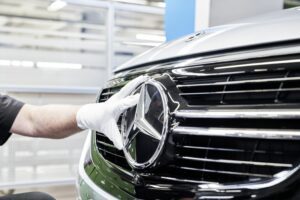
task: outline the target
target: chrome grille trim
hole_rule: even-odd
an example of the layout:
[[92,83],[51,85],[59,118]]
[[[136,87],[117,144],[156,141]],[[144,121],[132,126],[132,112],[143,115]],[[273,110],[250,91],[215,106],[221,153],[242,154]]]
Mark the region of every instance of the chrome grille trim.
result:
[[284,60],[274,61],[260,62],[254,63],[240,64],[236,64],[227,66],[217,67],[214,69],[229,69],[241,67],[251,67],[255,66],[255,67],[259,66],[270,65],[289,64],[294,63],[300,63],[300,59],[291,59],[289,60]]
[[251,173],[235,172],[231,171],[215,170],[206,169],[196,168],[186,167],[182,167],[174,166],[175,168],[179,168],[179,169],[195,171],[203,172],[216,173],[221,174],[225,174],[241,176],[248,176],[264,178],[271,178],[274,176],[270,175],[262,174]]
[[254,109],[218,109],[220,110],[214,109],[207,109],[203,110],[199,109],[200,110],[180,110],[175,113],[176,118],[177,117],[186,118],[249,118],[258,119],[262,118],[281,119],[296,119],[300,118],[300,109],[258,109],[260,110]]
[[117,92],[107,92],[100,94],[103,96],[112,95],[116,93]]
[[182,85],[182,84],[177,85],[178,88],[191,87],[211,86],[215,86],[232,85],[245,84],[260,83],[277,82],[297,81],[299,81],[300,79],[299,77],[298,77],[288,77],[284,78],[272,78],[266,79],[250,80],[240,81],[222,82],[205,83],[199,84],[186,84]]
[[248,150],[249,151],[242,149],[236,149],[224,148],[208,147],[195,146],[183,145],[178,145],[177,143],[176,147],[183,148],[199,150],[205,150],[214,151],[233,152],[248,153],[246,152],[251,153],[255,153],[264,154],[269,153],[281,155],[284,153],[276,151],[274,152],[269,152],[262,150],[256,150],[252,151]]
[[195,157],[181,156],[177,155],[177,158],[185,160],[189,160],[205,162],[210,162],[228,164],[245,165],[265,166],[273,167],[277,167],[290,168],[294,166],[292,164],[282,163],[260,162],[252,161],[235,160],[221,159],[212,159]]
[[125,156],[122,156],[111,152],[107,150],[105,150],[102,148],[98,147],[98,151],[99,150],[112,155],[114,156],[118,156],[117,157],[126,159]]
[[253,93],[270,92],[279,92],[296,91],[300,91],[300,88],[290,88],[284,89],[280,88],[282,89],[267,89],[251,90],[243,90],[227,91],[208,92],[202,92],[186,93],[181,93],[179,94],[183,96],[192,95],[199,95],[216,94],[231,94],[248,93]]
[[115,146],[108,143],[103,142],[99,140],[96,140],[97,143],[99,143],[108,147],[115,148]]
[[182,183],[189,183],[204,184],[213,184],[217,182],[201,181],[189,179],[181,179],[172,177],[164,176],[158,176],[160,177],[155,176],[151,176],[151,178],[165,180],[177,182]]
[[273,129],[275,130],[267,129],[253,129],[231,128],[214,128],[192,127],[186,127],[180,126],[173,129],[173,133],[176,134],[190,135],[201,136],[210,136],[231,137],[247,138],[266,139],[300,139],[300,131],[298,130],[281,130]]

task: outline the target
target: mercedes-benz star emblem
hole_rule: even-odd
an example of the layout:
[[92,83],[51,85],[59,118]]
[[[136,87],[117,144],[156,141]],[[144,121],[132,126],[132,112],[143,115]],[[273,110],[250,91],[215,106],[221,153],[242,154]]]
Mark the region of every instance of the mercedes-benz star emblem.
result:
[[135,91],[140,93],[140,98],[137,106],[129,109],[124,114],[122,120],[122,130],[124,145],[124,153],[130,165],[135,168],[142,169],[154,165],[161,153],[165,140],[168,127],[168,114],[167,97],[160,82],[150,79]]

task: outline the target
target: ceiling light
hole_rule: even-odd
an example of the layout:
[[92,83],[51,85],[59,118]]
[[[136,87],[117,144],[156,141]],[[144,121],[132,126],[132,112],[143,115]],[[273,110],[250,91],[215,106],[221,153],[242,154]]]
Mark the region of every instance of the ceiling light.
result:
[[150,5],[155,7],[164,8],[166,7],[166,3],[164,2],[151,2]]
[[166,41],[166,37],[164,36],[159,35],[145,34],[136,34],[136,39],[141,40],[145,40],[159,42],[164,42]]
[[65,1],[60,0],[56,0],[48,6],[47,10],[50,11],[54,12],[59,10],[65,7],[67,4]]
[[116,0],[119,2],[129,3],[134,4],[144,4],[144,5],[148,3],[146,0]]
[[164,2],[156,2],[155,5],[159,7],[165,8],[166,7],[166,3]]
[[146,46],[155,47],[161,45],[161,43],[149,42],[123,42],[123,44],[128,45],[142,46]]
[[21,66],[24,67],[34,67],[34,62],[30,61],[21,61]]
[[0,66],[9,66],[10,64],[10,60],[0,60]]
[[16,60],[12,60],[11,62],[11,66],[17,67],[21,66],[21,61]]
[[81,64],[71,63],[64,63],[48,62],[37,62],[36,64],[37,68],[41,68],[58,69],[82,69],[82,65]]

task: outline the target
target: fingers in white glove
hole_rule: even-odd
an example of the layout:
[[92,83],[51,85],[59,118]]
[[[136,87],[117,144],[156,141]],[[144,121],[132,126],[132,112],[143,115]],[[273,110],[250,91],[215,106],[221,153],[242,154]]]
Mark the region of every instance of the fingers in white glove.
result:
[[123,147],[122,136],[116,123],[115,120],[111,119],[112,120],[109,120],[105,126],[104,130],[103,131],[106,136],[112,141],[114,145],[117,149],[122,150]]
[[141,94],[134,94],[136,95],[132,95],[124,98],[118,101],[117,104],[115,112],[115,119],[117,120],[121,114],[122,113],[127,109],[134,106],[138,103],[140,95]]
[[147,76],[140,76],[132,80],[128,83],[116,94],[117,96],[117,98],[123,98],[129,95],[141,84],[148,80],[150,78]]

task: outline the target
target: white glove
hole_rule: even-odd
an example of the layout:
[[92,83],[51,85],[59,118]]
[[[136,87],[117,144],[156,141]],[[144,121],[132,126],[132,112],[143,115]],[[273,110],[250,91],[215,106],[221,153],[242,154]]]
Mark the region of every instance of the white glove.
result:
[[127,109],[137,104],[139,99],[139,94],[129,96],[137,87],[149,78],[146,76],[141,76],[131,81],[125,86],[117,93],[115,94],[105,102],[101,103],[88,104],[81,107],[78,111],[76,117],[77,124],[79,128],[84,129],[91,129],[105,134],[114,144],[120,151],[123,147],[122,137],[120,133],[117,125],[117,121],[122,113]]

